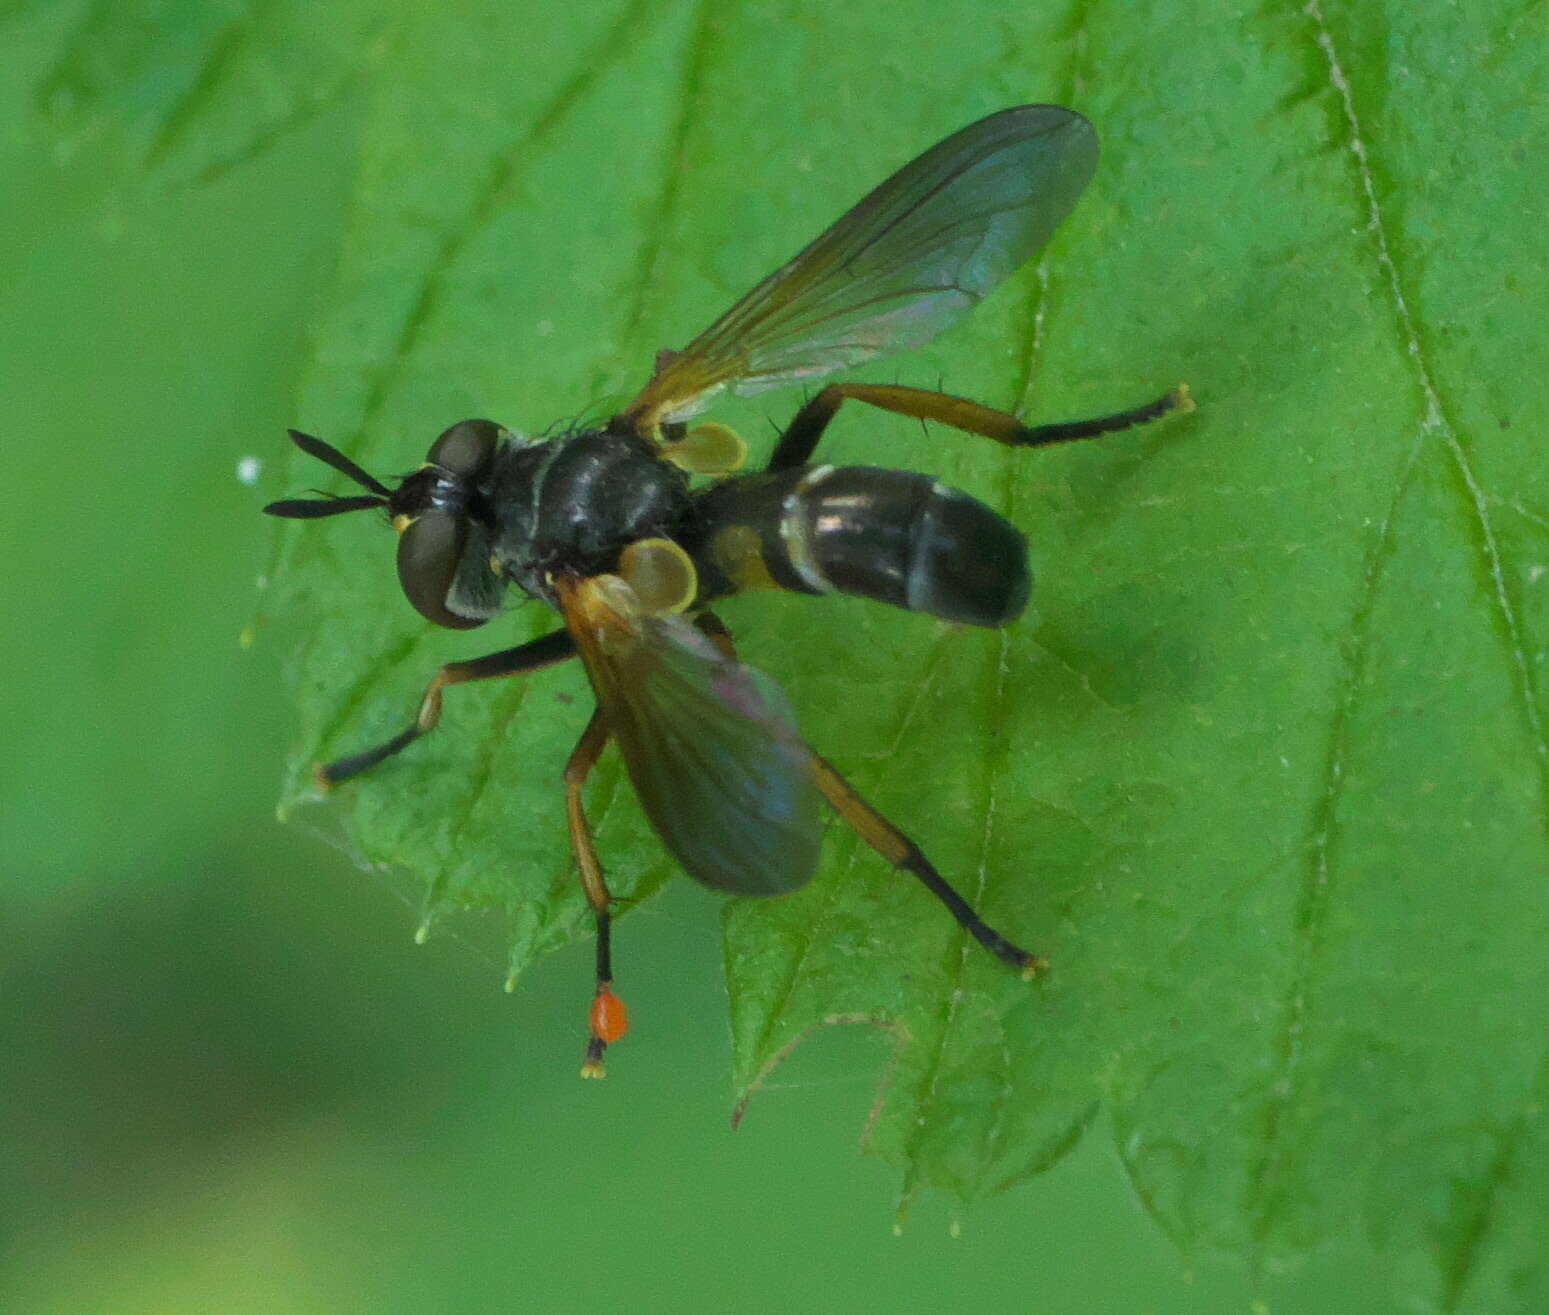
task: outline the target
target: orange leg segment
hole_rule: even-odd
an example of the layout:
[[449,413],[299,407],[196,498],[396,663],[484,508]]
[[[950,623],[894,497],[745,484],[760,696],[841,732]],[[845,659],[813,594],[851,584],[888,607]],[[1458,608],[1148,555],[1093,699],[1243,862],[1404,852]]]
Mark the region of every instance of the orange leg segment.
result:
[[1046,961],[1014,944],[984,922],[964,897],[941,876],[917,845],[867,802],[831,763],[814,753],[809,763],[818,788],[841,819],[854,830],[859,837],[896,868],[912,873],[944,904],[959,924],[990,952],[1029,979],[1048,966]]
[[1104,417],[1039,426],[1025,426],[1016,416],[967,399],[936,391],[893,385],[842,383],[825,386],[802,407],[782,435],[768,466],[772,471],[806,465],[826,427],[845,400],[851,399],[902,415],[937,422],[1011,446],[1040,446],[1116,432],[1161,418],[1172,411],[1187,412],[1195,409],[1186,385],[1180,385],[1151,402]]
[[[1045,960],[1017,946],[986,924],[964,897],[941,876],[917,845],[866,801],[833,765],[809,749],[809,766],[818,789],[838,815],[862,839],[893,866],[916,876],[947,908],[962,927],[994,955],[1029,979],[1048,966]],[[695,622],[729,660],[736,660],[735,646],[729,630],[713,613],[706,611]]]
[[583,890],[596,919],[596,991],[589,1015],[589,1038],[581,1075],[587,1078],[603,1078],[606,1072],[603,1059],[607,1045],[622,1038],[628,1027],[626,1006],[612,991],[611,938],[611,897],[595,847],[592,831],[585,815],[581,794],[583,785],[610,738],[599,709],[594,711],[563,772],[569,835]]

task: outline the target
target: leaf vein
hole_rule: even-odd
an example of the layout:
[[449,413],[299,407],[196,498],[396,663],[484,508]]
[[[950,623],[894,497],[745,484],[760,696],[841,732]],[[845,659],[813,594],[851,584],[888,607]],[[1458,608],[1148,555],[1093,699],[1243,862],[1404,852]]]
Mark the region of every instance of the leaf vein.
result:
[[639,343],[652,289],[658,284],[669,231],[678,212],[687,169],[686,162],[713,44],[710,36],[722,27],[712,15],[721,0],[701,0],[686,43],[687,50],[680,82],[682,91],[676,119],[664,155],[662,185],[646,224],[645,257],[640,263],[641,273],[632,286],[621,340],[633,356]]
[[470,774],[470,781],[465,800],[450,828],[446,846],[447,857],[428,885],[422,911],[421,933],[426,932],[438,915],[450,881],[452,858],[466,829],[482,801],[494,774],[494,760],[499,749],[504,746],[506,731],[526,701],[531,688],[531,680],[519,676],[514,683],[516,688],[508,692],[504,700],[505,706],[498,709],[488,732],[480,737],[480,751],[477,767]]
[[[922,1185],[920,1154],[927,1122],[924,1112],[935,1099],[948,1037],[958,1011],[970,943],[966,933],[960,938],[947,1009],[917,1102],[918,1115],[903,1151],[906,1163],[896,1214],[900,1221]],[[1046,334],[1045,312],[1050,281],[1048,256],[1037,261],[1035,281],[1027,310],[1018,377],[1012,391],[1013,405],[1023,408],[1036,376]],[[988,881],[988,863],[998,816],[999,788],[1009,761],[1009,739],[1002,736],[999,752],[986,755],[982,833],[975,887],[970,903],[980,907]],[[1003,630],[998,636],[988,698],[990,726],[1001,724],[1009,677],[1009,640]],[[1012,1085],[1005,1030],[998,1015],[1006,1064],[985,1144],[993,1148],[1002,1136]],[[1011,449],[1002,456],[1003,482],[999,510],[1012,520],[1024,454]],[[1072,92],[1082,81],[1080,66],[1086,53],[1088,5],[1078,5],[1070,45],[1074,53],[1070,80]]]
[[550,100],[505,149],[496,153],[493,165],[463,221],[452,226],[442,240],[401,323],[394,346],[368,392],[355,438],[367,432],[382,410],[420,336],[438,308],[445,279],[476,235],[495,217],[522,175],[522,166],[531,155],[529,147],[554,131],[567,114],[625,53],[638,27],[647,20],[653,9],[648,0],[633,0],[612,24],[594,50],[578,60],[576,71],[562,84]]
[[1340,99],[1378,261],[1386,281],[1410,361],[1425,400],[1424,432],[1441,436],[1462,485],[1478,536],[1476,542],[1489,574],[1497,620],[1515,680],[1526,726],[1539,762],[1541,802],[1547,807],[1542,823],[1549,838],[1549,740],[1545,737],[1544,720],[1533,681],[1521,624],[1506,581],[1504,561],[1493,526],[1488,499],[1457,427],[1449,418],[1404,288],[1404,280],[1393,254],[1352,89],[1338,56],[1331,31],[1321,12],[1320,0],[1309,0],[1304,11],[1315,23],[1317,44],[1327,60],[1330,79]]
[[[1308,0],[1302,11],[1312,23],[1314,40],[1326,60],[1329,82],[1337,95],[1376,259],[1391,300],[1398,331],[1424,403],[1419,431],[1402,464],[1392,500],[1368,556],[1361,597],[1347,627],[1344,677],[1330,732],[1323,791],[1314,807],[1306,873],[1296,915],[1296,959],[1276,1048],[1276,1072],[1262,1130],[1262,1151],[1250,1177],[1256,1234],[1262,1242],[1271,1227],[1285,1161],[1283,1138],[1287,1117],[1295,1102],[1309,1014],[1307,1001],[1330,899],[1331,872],[1338,839],[1338,813],[1344,787],[1352,710],[1364,683],[1372,636],[1371,618],[1394,543],[1394,524],[1427,440],[1439,438],[1451,462],[1476,532],[1474,541],[1489,573],[1495,616],[1539,768],[1541,823],[1549,836],[1549,748],[1520,625],[1506,582],[1504,565],[1490,517],[1488,502],[1456,426],[1449,419],[1393,252],[1354,95],[1319,0]],[[1461,1292],[1493,1207],[1491,1202],[1505,1171],[1492,1175],[1478,1206],[1477,1225],[1464,1231],[1471,1240],[1466,1256],[1456,1258],[1449,1271],[1449,1289]]]
[[1479,1205],[1463,1228],[1460,1244],[1447,1259],[1442,1309],[1451,1313],[1461,1305],[1480,1253],[1498,1213],[1500,1193],[1511,1180],[1517,1157],[1530,1130],[1549,1106],[1549,1052],[1545,1052],[1521,1107],[1509,1125],[1498,1137],[1496,1151],[1480,1184]]
[[1396,478],[1394,491],[1366,558],[1359,599],[1345,628],[1343,670],[1330,729],[1321,790],[1314,802],[1302,884],[1294,919],[1295,955],[1282,1021],[1274,1045],[1275,1071],[1261,1133],[1261,1151],[1249,1174],[1253,1203],[1255,1236],[1262,1242],[1271,1228],[1284,1161],[1282,1137],[1297,1091],[1308,1016],[1308,997],[1319,954],[1331,893],[1331,877],[1338,840],[1338,817],[1347,778],[1351,719],[1366,678],[1373,635],[1371,622],[1388,563],[1396,546],[1395,522],[1413,480],[1427,435],[1422,428],[1409,448]]
[[[845,881],[851,877],[857,865],[861,850],[858,840],[852,837],[844,875],[823,883],[823,899],[820,907],[806,920],[800,933],[798,948],[790,963],[777,1004],[768,1010],[757,1048],[758,1053],[768,1053],[777,1024],[793,999],[803,964],[818,938],[818,932]],[[915,717],[935,679],[943,645],[937,644],[931,650],[914,695],[904,710],[886,756],[886,761],[894,761],[909,725]],[[876,779],[884,779],[885,772]]]
[[[577,72],[563,84],[545,108],[531,122],[507,150],[499,153],[494,167],[464,221],[452,227],[431,260],[394,343],[369,388],[351,441],[340,446],[351,453],[378,418],[423,330],[436,311],[444,279],[476,233],[498,212],[499,206],[520,175],[518,161],[527,159],[526,147],[553,130],[568,111],[616,61],[652,8],[647,0],[635,0],[617,18],[592,54],[580,61]],[[386,677],[410,656],[423,634],[419,633],[384,653],[354,685],[319,740],[326,741],[359,706],[371,684]],[[276,558],[284,551],[277,547]]]
[[244,17],[235,17],[220,28],[214,37],[196,76],[166,113],[147,150],[146,161],[149,168],[157,168],[172,152],[205,107],[214,97],[249,36],[250,22]]
[[230,173],[263,157],[278,144],[308,125],[326,111],[338,104],[366,78],[371,66],[365,62],[299,97],[290,110],[276,118],[229,154],[211,160],[194,175],[192,184],[202,187],[216,183]]

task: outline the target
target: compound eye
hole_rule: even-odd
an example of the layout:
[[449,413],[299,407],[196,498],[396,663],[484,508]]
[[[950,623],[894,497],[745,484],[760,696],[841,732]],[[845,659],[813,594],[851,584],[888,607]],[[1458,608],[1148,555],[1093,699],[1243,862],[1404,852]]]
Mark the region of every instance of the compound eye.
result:
[[433,507],[417,516],[402,529],[398,542],[397,567],[401,586],[410,603],[427,619],[440,626],[458,629],[473,629],[489,618],[463,616],[449,609],[447,599],[457,575],[468,536],[467,519]]
[[437,466],[455,475],[469,478],[479,474],[497,448],[502,429],[495,422],[484,419],[468,419],[451,426],[440,435],[427,454],[427,463]]

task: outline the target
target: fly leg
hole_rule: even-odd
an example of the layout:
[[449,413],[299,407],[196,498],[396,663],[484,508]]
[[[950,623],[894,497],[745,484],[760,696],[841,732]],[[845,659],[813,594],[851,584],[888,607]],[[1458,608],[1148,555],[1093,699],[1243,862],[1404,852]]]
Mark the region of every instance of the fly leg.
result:
[[984,922],[964,897],[943,878],[917,846],[864,799],[833,765],[813,752],[809,761],[816,785],[839,816],[862,839],[891,864],[916,876],[944,905],[961,926],[991,953],[1029,979],[1048,965],[1046,961],[1014,944]]
[[[945,906],[962,927],[994,955],[1029,978],[1048,966],[1045,960],[1018,947],[984,922],[964,897],[942,877],[918,847],[862,797],[834,766],[809,749],[809,766],[819,790],[838,815],[862,839],[891,864],[916,876]],[[730,632],[715,614],[706,611],[696,618],[696,624],[729,660],[735,660],[736,652]]]
[[594,711],[563,772],[570,843],[577,862],[581,884],[596,921],[596,991],[589,1015],[590,1034],[580,1076],[587,1078],[605,1077],[603,1058],[607,1045],[622,1038],[627,1030],[627,1011],[622,1001],[612,992],[611,937],[611,897],[595,848],[592,832],[584,811],[580,791],[610,737],[599,709]]
[[706,610],[699,613],[694,619],[694,624],[714,645],[727,660],[734,662],[738,660],[735,645],[729,630],[715,613]]
[[839,383],[824,387],[801,408],[781,436],[767,468],[774,471],[807,465],[826,427],[847,398],[921,420],[931,420],[1011,446],[1041,446],[1119,431],[1155,420],[1171,412],[1189,413],[1194,406],[1186,385],[1181,384],[1149,403],[1104,417],[1040,426],[1026,426],[1014,415],[941,392],[890,385]]
[[575,654],[574,641],[567,630],[562,629],[519,646],[481,657],[443,666],[425,689],[414,721],[405,729],[380,745],[314,768],[314,774],[320,786],[326,789],[367,771],[405,748],[437,725],[441,714],[443,688],[474,680],[494,679],[524,674],[569,658]]

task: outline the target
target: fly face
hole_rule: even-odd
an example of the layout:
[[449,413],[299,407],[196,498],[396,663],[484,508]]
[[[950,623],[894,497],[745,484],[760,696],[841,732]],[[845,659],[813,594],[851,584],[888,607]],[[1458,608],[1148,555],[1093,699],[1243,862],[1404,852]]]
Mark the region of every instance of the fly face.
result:
[[445,628],[472,629],[487,622],[500,608],[505,584],[490,566],[494,513],[485,487],[499,451],[511,436],[492,421],[471,418],[449,427],[436,439],[420,468],[403,479],[396,490],[390,490],[333,447],[312,436],[290,431],[296,446],[371,490],[373,496],[287,500],[269,504],[264,511],[280,517],[311,519],[372,507],[384,507],[398,536],[397,573],[407,600],[428,620]]
[[398,532],[397,572],[406,597],[426,619],[448,628],[467,629],[483,624],[499,611],[505,585],[490,567],[494,517],[484,487],[500,447],[509,437],[494,421],[465,420],[445,430],[428,451],[425,464],[402,483],[388,505],[393,525]]

